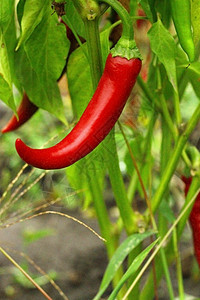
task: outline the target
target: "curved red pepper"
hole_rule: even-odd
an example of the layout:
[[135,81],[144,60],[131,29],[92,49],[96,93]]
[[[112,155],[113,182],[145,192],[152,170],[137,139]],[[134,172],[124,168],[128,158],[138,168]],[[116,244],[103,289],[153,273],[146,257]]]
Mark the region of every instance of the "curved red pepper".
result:
[[14,115],[11,118],[6,125],[1,131],[3,133],[9,132],[15,130],[25,123],[28,119],[29,120],[38,109],[38,107],[31,102],[28,97],[26,93],[24,93],[23,96],[22,100],[18,108],[17,112],[18,118]]
[[[193,237],[194,250],[197,261],[200,268],[200,193],[199,193],[195,201],[190,214],[189,218],[190,224],[192,229]],[[190,185],[192,181],[192,177],[187,178],[184,176],[182,176],[182,179],[185,184],[185,195],[187,195]]]
[[21,158],[30,165],[43,169],[57,169],[66,167],[71,165],[85,156],[98,146],[99,143],[106,137],[113,127],[118,119],[124,107],[134,85],[141,68],[141,60],[138,58],[128,60],[119,56],[113,57],[109,53],[106,63],[104,71],[97,88],[92,98],[79,121],[69,134],[60,142],[54,146],[44,149],[34,149],[30,148],[19,139],[16,140],[16,149]]

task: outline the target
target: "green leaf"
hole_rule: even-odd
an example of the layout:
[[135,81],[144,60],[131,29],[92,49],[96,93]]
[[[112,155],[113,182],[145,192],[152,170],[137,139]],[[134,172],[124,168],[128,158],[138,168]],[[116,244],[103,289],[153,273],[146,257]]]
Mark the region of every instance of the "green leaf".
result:
[[66,123],[66,120],[64,114],[64,110],[59,88],[56,80],[52,78],[50,74],[46,77],[41,73],[42,77],[38,76],[38,75],[32,67],[29,59],[28,58],[26,53],[21,46],[15,55],[15,60],[16,72],[21,84],[26,92],[29,98],[35,105],[48,111],[54,115],[58,118],[63,122]]
[[24,45],[15,53],[16,69],[19,79],[24,89],[32,102],[39,107],[44,109],[53,114],[63,122],[66,123],[66,119],[64,114],[64,110],[60,93],[57,82],[58,78],[60,77],[65,65],[70,45],[68,40],[66,37],[66,29],[64,25],[59,23],[56,15],[51,15],[51,9],[49,6],[44,15],[42,20],[32,33]]
[[117,295],[119,291],[123,285],[130,277],[131,276],[135,273],[143,262],[145,258],[146,258],[150,251],[151,251],[158,241],[158,239],[152,243],[135,258],[130,266],[126,272],[122,277],[120,281],[119,281],[117,285],[110,296],[109,296],[108,300],[115,300]]
[[195,45],[196,46],[200,43],[199,39],[200,35],[200,17],[199,19],[200,13],[200,1],[198,0],[192,0],[191,3],[191,17],[193,29],[193,37]]
[[167,29],[165,28],[160,20],[159,20],[155,23],[154,23],[148,33],[148,34],[150,41],[152,51],[155,53],[160,61],[164,66],[168,75],[170,81],[175,91],[177,92],[177,86],[176,67],[175,63],[176,51],[176,47],[175,42],[173,38]]
[[13,0],[1,0],[0,3],[0,27],[3,31],[6,30],[7,27],[11,20],[13,16],[14,10],[14,5],[15,1]]
[[50,5],[50,4],[49,0],[42,0],[44,1],[38,0],[26,0],[24,7],[24,11],[23,16],[21,22],[21,27],[22,33],[20,37],[19,41],[17,45],[16,50],[19,49],[20,45],[28,39],[36,27],[41,21],[45,13]]
[[15,110],[15,106],[13,96],[12,90],[7,81],[4,79],[2,74],[0,72],[0,100],[1,100],[7,104],[11,109]]
[[[7,42],[6,42],[4,34],[0,27],[0,69],[1,81],[2,85],[0,88],[1,90],[0,95],[1,93],[1,98],[8,106],[14,110],[15,110],[15,105],[13,96],[12,91],[12,79],[11,68],[10,63],[11,63],[8,51]],[[4,92],[8,94],[3,95]]]
[[193,63],[189,66],[187,70],[189,81],[190,81],[195,92],[195,93],[200,100],[200,62],[196,62],[194,63]]
[[7,57],[9,65],[9,69],[7,69],[5,70],[10,72],[10,77],[12,82],[9,83],[13,85],[15,85],[20,92],[21,90],[21,89],[18,78],[17,78],[15,70],[14,57],[14,50],[16,46],[17,41],[16,32],[16,26],[15,28],[16,23],[14,11],[12,17],[10,20],[10,22],[4,32],[4,38],[6,46],[7,52]]
[[[85,27],[83,22],[79,14],[74,6],[73,1],[66,1],[65,8],[66,13],[67,11],[67,18],[66,20],[64,15],[63,18],[63,20],[66,21],[67,25],[71,28],[72,25],[73,27],[73,28],[77,33],[79,36],[85,38]],[[70,24],[68,24],[67,19],[70,21]]]
[[150,22],[153,23],[153,17],[151,9],[149,5],[149,1],[147,0],[140,0],[139,2]]
[[65,65],[70,45],[69,41],[66,37],[66,29],[64,25],[59,23],[58,22],[56,15],[51,15],[51,11],[50,6],[39,25],[35,29],[26,43],[24,47],[32,67],[35,71],[37,75],[40,79],[49,77],[50,75],[53,79],[57,80],[60,76]]
[[167,220],[171,223],[173,223],[175,220],[175,218],[172,210],[169,204],[166,200],[167,199],[163,199],[159,207],[159,211],[166,219]]
[[171,20],[171,6],[169,4],[169,0],[160,0],[156,2],[156,8],[157,14],[158,12],[160,17],[162,21],[162,22],[166,28],[169,28]]
[[8,83],[11,87],[12,82],[11,77],[11,73],[9,60],[7,44],[5,40],[4,33],[3,33],[0,28],[0,73],[2,73],[4,77],[4,78]]
[[67,73],[68,82],[69,86],[69,90],[72,102],[73,110],[77,118],[79,119],[86,107],[92,96],[93,92],[92,83],[90,74],[90,70],[88,62],[81,48],[78,48],[71,54],[68,62]]
[[200,62],[193,62],[195,63],[191,63],[188,68],[188,71],[191,72],[192,72],[197,75],[200,76]]
[[21,28],[21,21],[23,16],[24,10],[24,8],[26,0],[20,0],[17,5],[17,13],[18,21],[20,25]]
[[124,260],[131,251],[136,247],[146,238],[152,235],[154,233],[151,231],[149,231],[142,234],[134,234],[128,237],[118,248],[111,259],[108,265],[103,278],[101,284],[100,288],[97,294],[94,298],[93,300],[99,300],[102,295],[105,291],[112,280],[113,279],[116,272],[123,262]]

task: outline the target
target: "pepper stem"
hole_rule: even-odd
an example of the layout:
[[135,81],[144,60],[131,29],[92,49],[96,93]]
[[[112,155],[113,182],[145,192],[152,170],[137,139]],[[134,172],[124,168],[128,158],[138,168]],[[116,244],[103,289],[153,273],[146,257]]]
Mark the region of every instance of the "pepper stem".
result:
[[123,31],[121,39],[124,40],[131,41],[135,43],[134,41],[134,37],[133,22],[131,18],[131,17],[127,11],[122,5],[119,1],[113,0],[101,0],[101,2],[105,2],[106,3],[114,9],[117,13],[122,21],[123,27]]
[[119,40],[116,45],[111,51],[113,57],[118,56],[124,57],[128,59],[129,60],[135,58],[140,58],[141,60],[141,55],[138,49],[134,40],[134,37],[133,22],[131,17],[127,11],[122,5],[119,1],[113,0],[101,0],[101,2],[104,2],[110,6],[116,11],[120,18],[122,22],[123,26],[123,30],[121,38]]

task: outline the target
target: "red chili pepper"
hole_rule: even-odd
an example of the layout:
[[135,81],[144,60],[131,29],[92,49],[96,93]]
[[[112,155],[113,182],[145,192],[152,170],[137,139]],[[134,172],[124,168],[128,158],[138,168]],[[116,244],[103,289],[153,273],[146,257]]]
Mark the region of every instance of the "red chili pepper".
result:
[[21,158],[30,165],[43,169],[57,169],[66,167],[71,165],[85,156],[98,146],[111,130],[118,119],[124,107],[134,85],[141,68],[141,61],[139,58],[127,59],[119,56],[113,57],[109,53],[106,63],[104,71],[97,88],[92,98],[80,119],[76,125],[68,135],[60,142],[54,146],[44,149],[33,149],[24,144],[20,139],[16,139],[16,149]]
[[4,128],[0,131],[3,133],[9,132],[17,129],[33,116],[33,114],[37,111],[38,107],[33,104],[29,99],[26,93],[24,93],[23,96],[22,100],[17,111],[18,119],[14,114]]
[[[192,229],[193,237],[194,250],[197,261],[200,268],[200,193],[199,193],[195,201],[191,212],[189,218],[190,224]],[[185,196],[187,195],[190,185],[192,181],[192,177],[187,178],[184,176],[182,176],[182,179],[185,184]]]

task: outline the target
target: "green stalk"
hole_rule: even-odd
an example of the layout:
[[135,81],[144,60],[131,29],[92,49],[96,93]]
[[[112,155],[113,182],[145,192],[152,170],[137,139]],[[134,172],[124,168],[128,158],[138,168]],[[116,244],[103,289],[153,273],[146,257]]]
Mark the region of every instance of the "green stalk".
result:
[[159,68],[157,68],[157,76],[158,84],[157,88],[159,92],[160,91],[159,99],[161,103],[161,107],[162,113],[169,128],[173,136],[175,141],[176,141],[177,136],[178,132],[176,126],[175,128],[174,123],[170,115],[165,98],[163,94],[162,93],[162,88],[161,77]]
[[113,135],[111,139],[111,134],[115,133],[112,130],[112,133],[106,138],[104,142],[106,149],[112,149],[112,153],[108,150],[104,150],[106,151],[106,159],[108,170],[113,192],[115,197],[116,202],[119,209],[121,218],[122,218],[125,229],[128,235],[139,230],[138,229],[137,225],[138,221],[138,215],[136,215],[132,209],[131,205],[129,202],[124,184],[120,168],[119,167],[119,162],[116,147],[114,136]]
[[[134,33],[133,26],[133,22],[131,17],[127,11],[122,5],[121,3],[115,0],[104,0],[99,2],[105,2],[115,10],[119,16],[122,22],[123,26],[122,39],[128,41],[132,42],[134,39]],[[129,48],[127,45],[125,46],[128,48]]]
[[86,37],[88,53],[91,75],[93,86],[94,91],[95,91],[102,74],[103,70],[102,62],[101,47],[99,35],[99,19],[97,18],[93,20],[84,20],[85,27],[86,33]]
[[182,118],[180,110],[180,99],[179,95],[175,90],[174,92],[174,107],[175,113],[176,123],[178,127],[179,127],[182,121]]
[[[143,148],[142,151],[141,158],[142,156],[141,162],[146,161],[147,154],[148,154],[151,149],[152,139],[153,133],[153,129],[157,118],[157,114],[155,113],[153,113],[150,121],[148,125],[148,130],[145,139],[145,143]],[[138,178],[136,170],[134,169],[129,185],[127,193],[127,197],[132,204],[132,200],[135,194],[138,182]],[[144,164],[143,163],[140,169],[141,174],[144,166]]]
[[102,192],[99,186],[98,179],[94,171],[93,178],[90,178],[89,182],[91,191],[93,196],[93,200],[96,213],[101,232],[103,236],[106,240],[106,245],[109,258],[112,256],[115,250],[115,243],[113,239],[111,238],[112,236],[112,225],[110,221],[106,207],[102,196]]
[[[93,86],[93,90],[95,91],[102,74],[102,61],[100,40],[99,29],[98,31],[99,16],[93,19],[89,18],[85,18],[85,13],[82,12],[82,14],[86,32],[87,50],[88,48],[89,61]],[[94,204],[97,215],[98,221],[100,225],[101,231],[107,240],[106,246],[107,248],[108,256],[110,259],[118,245],[118,238],[112,231],[111,225],[103,198],[102,191],[99,190],[98,179],[95,173],[90,183],[93,196]],[[115,196],[119,198],[125,189],[123,185],[122,176],[120,171],[119,173],[119,168],[118,161],[117,157],[112,155],[112,167],[114,167],[114,172],[110,171],[110,177],[113,189]],[[118,282],[122,275],[123,271],[121,267],[116,274],[113,281],[114,285]],[[128,220],[128,225],[131,229],[133,222],[132,218],[130,227],[130,212],[132,213],[131,207],[129,207],[128,218],[126,213],[123,219]],[[126,210],[126,202],[125,205],[119,205],[120,212],[123,216]],[[120,292],[120,294],[123,294],[123,288]],[[116,149],[114,147],[113,151],[116,153]],[[123,198],[122,198],[120,203],[122,204]],[[110,163],[110,158],[108,160]],[[107,151],[104,152],[107,153]]]
[[174,251],[176,260],[177,276],[178,282],[179,298],[180,300],[184,300],[185,299],[184,294],[184,289],[182,273],[181,262],[180,254],[178,248],[178,244],[176,227],[173,231],[173,239]]
[[177,142],[177,143],[166,168],[164,175],[162,176],[160,184],[154,196],[151,201],[152,201],[152,210],[154,213],[157,209],[161,201],[170,181],[172,176],[173,175],[178,163],[185,145],[190,135],[191,134],[200,118],[200,104],[199,104],[193,114],[193,115],[189,121],[185,130],[180,137]]
[[[151,92],[148,87],[147,85],[141,77],[140,74],[137,79],[137,83],[138,83],[142,91],[146,97],[146,98],[149,102],[150,104],[153,108],[155,110],[159,112],[161,112],[161,106],[159,102]],[[153,103],[154,105],[156,107],[153,107]]]
[[122,5],[119,1],[113,0],[99,0],[100,2],[104,2],[114,9],[120,18],[122,22],[123,26],[123,30],[121,38],[119,40],[115,46],[111,51],[113,57],[118,56],[127,58],[128,60],[134,58],[140,58],[141,60],[141,55],[138,49],[134,40],[133,22],[131,17],[127,11]]
[[[171,133],[168,129],[168,126],[163,116],[162,121],[162,134],[161,155],[161,163],[160,161],[161,176],[163,176],[166,167],[171,154],[171,146],[172,138]],[[170,300],[174,300],[174,295],[172,283],[170,275],[165,252],[163,248],[161,248],[160,251],[162,266],[164,273],[168,289],[169,296]],[[158,229],[159,235],[160,237],[164,237],[168,229],[168,226],[166,218],[164,217],[162,213],[159,213],[158,218]],[[169,189],[167,189],[165,193],[165,199],[167,199],[167,195],[169,195]]]
[[[112,137],[111,146],[112,152],[111,156],[109,151],[106,150],[111,139],[110,140],[110,134],[103,143],[105,146],[105,154],[107,158],[107,165],[110,179],[114,195],[126,230],[130,234],[133,232],[137,231],[137,227],[134,221],[135,220],[133,211],[130,204],[129,204],[121,172],[119,166],[118,156],[116,149],[116,145],[114,141],[114,137]],[[96,19],[94,20],[85,20],[84,23],[85,23],[88,51],[90,57],[91,75],[92,73],[93,85],[95,91],[102,73],[102,66],[100,41],[98,27],[98,20]]]
[[[166,281],[169,295],[170,299],[170,300],[174,300],[174,294],[173,287],[170,275],[168,264],[165,252],[163,248],[160,249],[161,262],[162,267],[160,267],[162,273],[162,269],[163,269],[165,276]],[[157,276],[157,271],[156,274],[157,283],[159,283],[159,278]],[[156,265],[156,261],[155,259],[155,263]],[[155,269],[156,271],[156,268]]]

